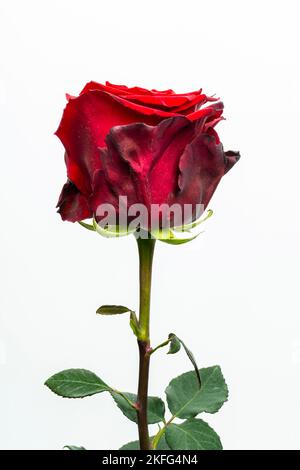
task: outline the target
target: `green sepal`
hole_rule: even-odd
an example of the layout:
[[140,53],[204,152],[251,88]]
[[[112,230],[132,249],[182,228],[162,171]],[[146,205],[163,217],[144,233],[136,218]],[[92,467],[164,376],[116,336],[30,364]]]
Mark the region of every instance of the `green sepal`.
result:
[[179,245],[184,244],[191,241],[195,239],[199,234],[187,236],[187,232],[184,231],[184,236],[180,236],[172,230],[170,229],[164,229],[160,230],[152,230],[151,233],[152,237],[162,242],[173,245]]
[[209,209],[207,213],[204,217],[200,217],[199,219],[195,221],[185,225],[172,228],[159,229],[151,230],[151,235],[158,240],[169,244],[176,245],[184,244],[189,242],[193,240],[199,236],[201,232],[194,234],[190,230],[198,226],[204,222],[212,216],[213,211]]
[[82,221],[77,222],[83,227],[87,229],[87,230],[94,231],[95,231],[95,229],[93,225],[86,223]]
[[213,211],[210,209],[208,209],[207,213],[203,218],[201,217],[195,221],[189,224],[183,225],[183,227],[175,227],[174,230],[179,231],[188,231],[198,226],[207,220],[213,215]]
[[93,221],[93,227],[96,232],[100,235],[106,238],[117,238],[130,235],[130,234],[134,233],[135,229],[128,230],[128,227],[114,226],[109,226],[105,228],[101,227],[101,225],[99,225],[94,216]]

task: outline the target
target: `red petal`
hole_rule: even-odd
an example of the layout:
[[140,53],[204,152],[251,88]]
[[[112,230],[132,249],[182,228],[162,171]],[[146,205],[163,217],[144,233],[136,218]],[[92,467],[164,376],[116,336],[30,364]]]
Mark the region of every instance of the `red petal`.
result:
[[106,139],[107,147],[100,150],[104,171],[97,171],[94,178],[94,192],[91,201],[94,212],[99,205],[110,202],[120,214],[119,196],[127,196],[128,206],[137,203],[144,204],[150,213],[153,204],[171,204],[178,203],[182,207],[186,204],[192,205],[194,210],[192,218],[196,217],[196,204],[202,204],[206,207],[221,178],[233,165],[237,161],[239,154],[235,152],[229,152],[225,153],[216,133],[213,129],[209,127],[209,133],[204,134],[200,131],[198,122],[193,123],[186,118],[181,116],[165,120],[156,126],[150,126],[140,123],[112,127]]
[[128,100],[141,105],[150,105],[150,107],[159,107],[159,109],[170,108],[177,108],[176,112],[190,108],[194,111],[193,107],[199,103],[203,103],[207,101],[216,101],[216,98],[209,98],[201,94],[202,89],[192,92],[177,94],[171,89],[163,91],[153,90],[149,90],[139,87],[135,87],[129,88],[123,85],[116,85],[106,82],[105,85],[92,81],[87,83],[80,94],[83,94],[93,90],[101,90]]
[[91,184],[93,173],[101,167],[98,148],[104,146],[104,141],[107,134],[113,126],[135,122],[143,121],[147,121],[151,124],[159,121],[161,117],[155,115],[153,110],[150,110],[150,115],[146,117],[141,110],[131,109],[126,104],[124,107],[124,101],[105,92],[97,90],[89,92],[69,101],[64,111],[62,119],[56,134],[65,146],[67,171],[69,179],[74,182],[80,191],[88,196],[91,192]]
[[195,126],[185,117],[180,116],[163,121],[154,127],[140,123],[124,126],[117,126],[112,128],[106,140],[107,144],[107,150],[101,149],[103,165],[107,181],[116,195],[128,195],[128,204],[143,203],[150,211],[152,203],[156,204],[167,203],[169,194],[177,189],[178,163],[184,149],[193,138]]
[[128,96],[125,98],[133,102],[145,105],[158,106],[166,108],[173,108],[178,107],[184,105],[188,102],[190,104],[192,100],[188,97],[183,95],[145,95],[133,94]]
[[195,111],[196,107],[199,108],[204,104],[208,102],[212,102],[217,101],[217,98],[207,96],[207,95],[203,94],[199,94],[194,96],[188,100],[187,101],[186,103],[181,106],[174,109],[174,112],[179,113],[185,112],[183,114],[187,115],[190,114]]
[[[94,175],[93,182],[93,192],[89,200],[90,205],[93,211],[93,213],[97,221],[101,220],[106,214],[101,215],[100,211],[104,204],[110,204],[113,208],[118,209],[118,200],[116,196],[107,182],[103,170],[97,170]],[[111,220],[109,224],[113,224],[118,221]]]
[[203,123],[208,119],[214,119],[218,118],[222,115],[224,106],[222,102],[218,102],[204,108],[202,108],[192,113],[187,116],[190,120],[195,121],[199,121],[201,118]]
[[[140,114],[140,120],[149,124],[155,123],[155,124],[165,118],[176,116],[176,113],[170,111],[166,111],[162,109],[156,108],[152,106],[147,106],[130,101],[129,97],[123,98],[120,96],[114,96],[113,98],[125,107],[134,111]],[[146,118],[146,116],[153,118],[152,121]]]
[[137,202],[136,190],[132,173],[128,164],[120,156],[118,146],[115,146],[109,134],[107,137],[107,148],[100,149],[101,160],[105,177],[114,194],[118,196],[126,195],[128,199],[128,205],[131,205]]
[[58,210],[63,220],[67,220],[71,222],[81,221],[92,216],[92,213],[89,207],[88,202],[86,197],[80,193],[76,187],[72,182],[68,181],[63,187],[57,204]]
[[87,83],[80,93],[80,95],[81,95],[90,91],[98,90],[107,92],[113,94],[111,95],[124,96],[130,93],[126,91],[126,87],[122,88],[116,88],[106,82],[106,85],[105,85],[92,81],[88,83]]
[[164,94],[174,94],[174,91],[170,89],[162,91],[154,90],[155,89],[150,90],[140,87],[137,86],[133,87],[128,87],[123,85],[119,85],[113,84],[107,81],[105,82],[106,86],[109,86],[117,90],[121,90],[126,93],[132,94],[136,94],[136,93],[145,95]]
[[152,143],[153,135],[156,128],[142,123],[137,123],[132,125],[122,126],[117,126],[111,129],[109,134],[106,140],[108,149],[113,159],[114,151],[116,151],[120,161],[127,164],[127,170],[129,177],[132,172],[137,196],[137,202],[142,203],[149,208],[151,203],[150,196],[150,190],[147,178],[149,170],[153,162]]
[[178,168],[180,158],[187,144],[193,139],[194,133],[194,126],[187,118],[179,116],[164,121],[157,126],[154,138],[153,146],[154,152],[154,160],[149,177],[149,182],[151,190],[151,199],[152,203],[157,204],[167,203],[170,194],[174,192],[177,188]]
[[217,144],[214,136],[206,134],[199,134],[186,149],[181,158],[179,166],[180,170],[180,174],[178,182],[179,190],[177,194],[175,194],[171,200],[172,203],[189,204],[193,204],[193,217],[195,217],[196,204],[203,204],[203,208],[205,209],[222,177],[236,162],[238,158],[236,153],[228,155],[224,153],[222,144]]
[[240,153],[237,151],[226,151],[225,154],[225,163],[226,161],[225,169],[225,173],[227,173],[237,162],[240,158]]

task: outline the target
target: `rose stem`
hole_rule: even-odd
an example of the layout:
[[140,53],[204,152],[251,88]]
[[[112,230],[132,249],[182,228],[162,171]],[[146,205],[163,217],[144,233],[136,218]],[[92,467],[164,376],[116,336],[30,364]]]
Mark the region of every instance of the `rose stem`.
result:
[[149,353],[150,345],[150,334],[149,330],[150,312],[151,279],[152,271],[152,264],[155,242],[155,240],[138,237],[137,240],[139,256],[139,272],[140,294],[139,319],[139,336],[138,340],[139,354],[139,376],[137,402],[138,424],[140,447],[141,450],[147,450],[151,449],[151,445],[149,437],[147,415],[148,384],[149,376],[149,367],[150,357]]

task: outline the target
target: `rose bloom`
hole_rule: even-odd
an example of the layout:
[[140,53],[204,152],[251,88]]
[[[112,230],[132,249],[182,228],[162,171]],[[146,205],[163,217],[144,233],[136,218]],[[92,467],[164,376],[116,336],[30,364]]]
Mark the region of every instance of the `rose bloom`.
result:
[[182,207],[187,203],[193,207],[191,221],[197,217],[196,205],[201,204],[204,210],[209,202],[221,178],[239,160],[239,153],[232,151],[225,152],[215,129],[216,124],[222,119],[223,104],[216,99],[203,94],[201,90],[187,93],[177,94],[171,89],[163,91],[149,90],[138,87],[129,88],[122,85],[114,85],[108,82],[104,85],[91,81],[84,88],[78,97],[67,95],[68,102],[56,134],[64,145],[68,180],[63,187],[58,203],[58,210],[63,220],[74,222],[83,220],[95,216],[98,221],[97,209],[104,204],[111,204],[120,215],[119,196],[126,196],[128,207],[136,203],[143,204],[151,213],[151,205],[156,204],[178,205]]

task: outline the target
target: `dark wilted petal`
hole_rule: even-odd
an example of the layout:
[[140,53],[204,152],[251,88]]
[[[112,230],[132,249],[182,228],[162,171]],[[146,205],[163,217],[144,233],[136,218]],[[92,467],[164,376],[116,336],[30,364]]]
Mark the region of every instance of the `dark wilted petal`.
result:
[[176,117],[164,121],[156,127],[153,142],[153,162],[149,176],[149,183],[151,190],[151,202],[155,204],[160,204],[167,203],[169,195],[177,189],[178,167],[180,158],[187,144],[189,144],[193,138],[194,134],[194,126],[186,117]]
[[107,137],[107,148],[100,149],[100,156],[106,180],[113,192],[117,197],[126,195],[129,205],[136,203],[138,201],[135,182],[129,165],[120,155],[118,144],[111,137],[111,133]]
[[158,126],[150,126],[139,123],[126,126],[119,126],[112,128],[106,140],[107,144],[107,152],[102,151],[102,157],[106,175],[109,182],[117,194],[128,194],[130,201],[142,203],[150,210],[150,204],[157,204],[166,203],[169,194],[177,188],[178,162],[185,147],[193,139],[194,125],[186,118],[181,116],[162,121]]
[[107,147],[100,150],[103,169],[101,173],[101,179],[94,179],[94,193],[97,203],[110,199],[112,204],[114,196],[118,207],[118,197],[123,196],[127,197],[128,206],[138,203],[144,204],[150,213],[153,205],[170,204],[176,203],[183,207],[188,204],[193,207],[192,218],[199,215],[196,211],[197,204],[201,204],[206,207],[221,178],[236,161],[238,154],[234,152],[224,153],[223,148],[214,129],[209,128],[209,133],[201,133],[199,121],[193,123],[185,117],[180,116],[162,121],[158,126],[150,126],[140,123],[112,127],[106,139]]
[[[92,209],[94,215],[97,221],[100,221],[103,217],[107,215],[104,205],[110,205],[115,214],[118,214],[119,211],[118,206],[118,199],[114,193],[113,193],[112,189],[108,184],[104,174],[103,170],[99,170],[95,172],[93,180],[93,191],[91,197],[90,195],[89,203]],[[111,219],[110,224],[112,224],[115,222]]]
[[225,173],[227,173],[237,162],[240,158],[240,153],[237,151],[226,151],[225,154],[225,158],[226,164]]
[[58,210],[63,220],[67,220],[71,222],[75,222],[83,220],[92,216],[92,213],[89,207],[88,202],[86,197],[80,193],[74,184],[69,180],[63,187],[57,204]]
[[237,160],[236,156],[231,155],[227,156],[221,143],[217,143],[214,135],[204,134],[199,134],[186,148],[180,160],[179,166],[180,172],[178,183],[179,191],[171,199],[172,203],[176,202],[180,204],[192,204],[193,208],[193,217],[196,216],[195,209],[197,204],[202,204],[205,210],[211,198],[221,179],[228,170]]

